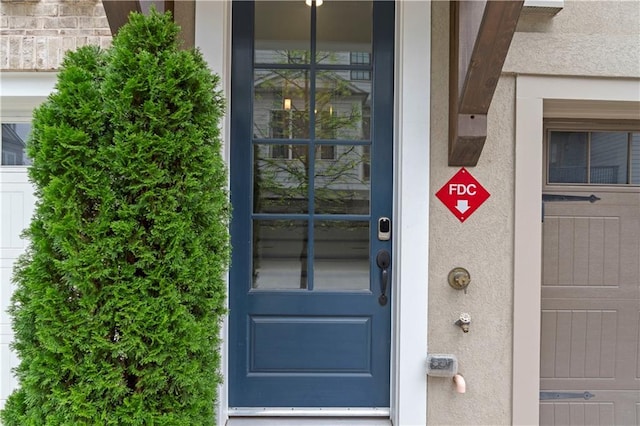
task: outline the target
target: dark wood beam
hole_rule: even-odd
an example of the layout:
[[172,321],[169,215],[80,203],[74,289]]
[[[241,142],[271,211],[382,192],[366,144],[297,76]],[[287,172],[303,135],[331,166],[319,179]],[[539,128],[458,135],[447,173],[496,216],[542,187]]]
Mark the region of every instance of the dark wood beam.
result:
[[182,39],[182,48],[187,49],[195,47],[195,8],[196,4],[195,0],[180,0],[175,3],[173,14],[175,22],[181,27],[180,36]]
[[476,166],[486,139],[487,115],[518,20],[524,0],[451,1],[450,67],[449,98],[449,166]]
[[128,22],[128,17],[131,12],[139,12],[147,14],[152,7],[161,12],[171,11],[174,17],[175,5],[174,0],[103,0],[103,4],[112,35],[115,35],[121,26]]
[[459,109],[461,113],[475,114],[479,113],[486,114],[497,85],[518,21],[524,1],[488,0],[484,9],[484,12],[469,64],[461,95]]
[[153,7],[159,12],[163,13],[167,11],[171,11],[173,16],[175,5],[173,0],[140,0],[141,2],[142,13],[148,14],[150,9]]
[[139,0],[103,0],[103,5],[107,19],[108,20],[112,35],[115,35],[121,26],[128,22],[128,17],[131,12],[141,12],[142,10],[141,4]]

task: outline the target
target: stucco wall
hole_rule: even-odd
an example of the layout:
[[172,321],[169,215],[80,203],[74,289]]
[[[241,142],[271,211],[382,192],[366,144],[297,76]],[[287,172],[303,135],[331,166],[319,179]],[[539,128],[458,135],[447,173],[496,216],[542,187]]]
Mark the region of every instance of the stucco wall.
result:
[[550,75],[585,76],[636,77],[640,76],[640,5],[637,0],[596,1],[574,0],[565,0],[563,8],[556,16],[523,12],[504,67],[504,72]]
[[[564,8],[556,15],[523,12],[488,115],[488,137],[478,165],[468,169],[492,195],[468,220],[461,224],[434,195],[459,168],[447,166],[448,108],[448,39],[449,35],[448,2],[432,2],[431,145],[430,252],[428,334],[429,353],[455,353],[468,386],[466,394],[456,394],[451,379],[428,378],[428,423],[432,425],[467,424],[503,425],[512,423],[513,319],[514,154],[516,85],[519,74],[608,77],[640,77],[640,5],[635,1],[565,1]],[[468,268],[472,278],[467,294],[448,287],[447,276],[449,270],[457,266]],[[472,320],[469,334],[464,334],[453,324],[461,311],[470,313]]]
[[[487,141],[478,165],[467,169],[492,195],[465,223],[460,223],[433,194],[445,184],[460,167],[447,167],[448,133],[448,2],[432,2],[432,60],[431,163],[429,310],[428,314],[429,336],[429,353],[454,353],[458,358],[460,371],[467,381],[467,394],[456,394],[451,379],[428,378],[428,424],[437,425],[463,424],[488,425],[509,424],[511,419],[512,285],[513,239],[513,154],[514,124],[513,101],[515,94],[515,78],[507,76],[501,79],[489,113]],[[447,282],[448,271],[457,266],[465,267],[470,272],[471,280],[467,293],[452,289]],[[454,323],[461,312],[470,313],[472,320],[469,333],[465,334]]]
[[66,51],[73,50],[88,44],[97,45],[104,48],[110,45],[111,35],[101,0],[3,0],[0,4],[0,71],[45,71],[58,69]]

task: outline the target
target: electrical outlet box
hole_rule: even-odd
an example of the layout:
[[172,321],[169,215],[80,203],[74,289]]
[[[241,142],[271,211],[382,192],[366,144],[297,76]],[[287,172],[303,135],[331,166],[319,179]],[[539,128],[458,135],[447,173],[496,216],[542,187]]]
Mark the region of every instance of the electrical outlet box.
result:
[[456,356],[451,354],[429,354],[427,357],[427,375],[438,377],[453,377],[458,371],[458,362]]

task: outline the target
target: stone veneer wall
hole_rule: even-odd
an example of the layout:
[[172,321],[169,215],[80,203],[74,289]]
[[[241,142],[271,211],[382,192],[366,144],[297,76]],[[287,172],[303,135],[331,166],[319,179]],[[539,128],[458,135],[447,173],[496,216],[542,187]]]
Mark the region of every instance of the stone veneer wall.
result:
[[101,0],[2,0],[0,4],[0,71],[52,71],[58,69],[66,51],[73,50],[88,44],[108,47],[111,42],[111,34]]

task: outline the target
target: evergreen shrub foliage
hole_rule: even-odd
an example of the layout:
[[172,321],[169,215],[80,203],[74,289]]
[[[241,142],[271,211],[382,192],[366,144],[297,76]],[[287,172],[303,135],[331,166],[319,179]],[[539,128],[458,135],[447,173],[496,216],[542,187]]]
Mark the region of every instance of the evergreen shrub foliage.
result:
[[34,162],[29,172],[38,199],[31,225],[25,232],[31,244],[16,266],[14,279],[17,286],[11,305],[16,350],[21,361],[16,373],[21,385],[9,398],[1,415],[4,425],[213,425],[216,389],[221,380],[218,369],[219,324],[224,311],[225,290],[224,277],[229,257],[226,171],[220,152],[219,122],[224,112],[218,81],[197,51],[178,50],[178,28],[167,14],[152,13],[148,16],[132,14],[107,51],[87,46],[67,55],[58,78],[57,91],[34,113],[33,130],[27,149]]

